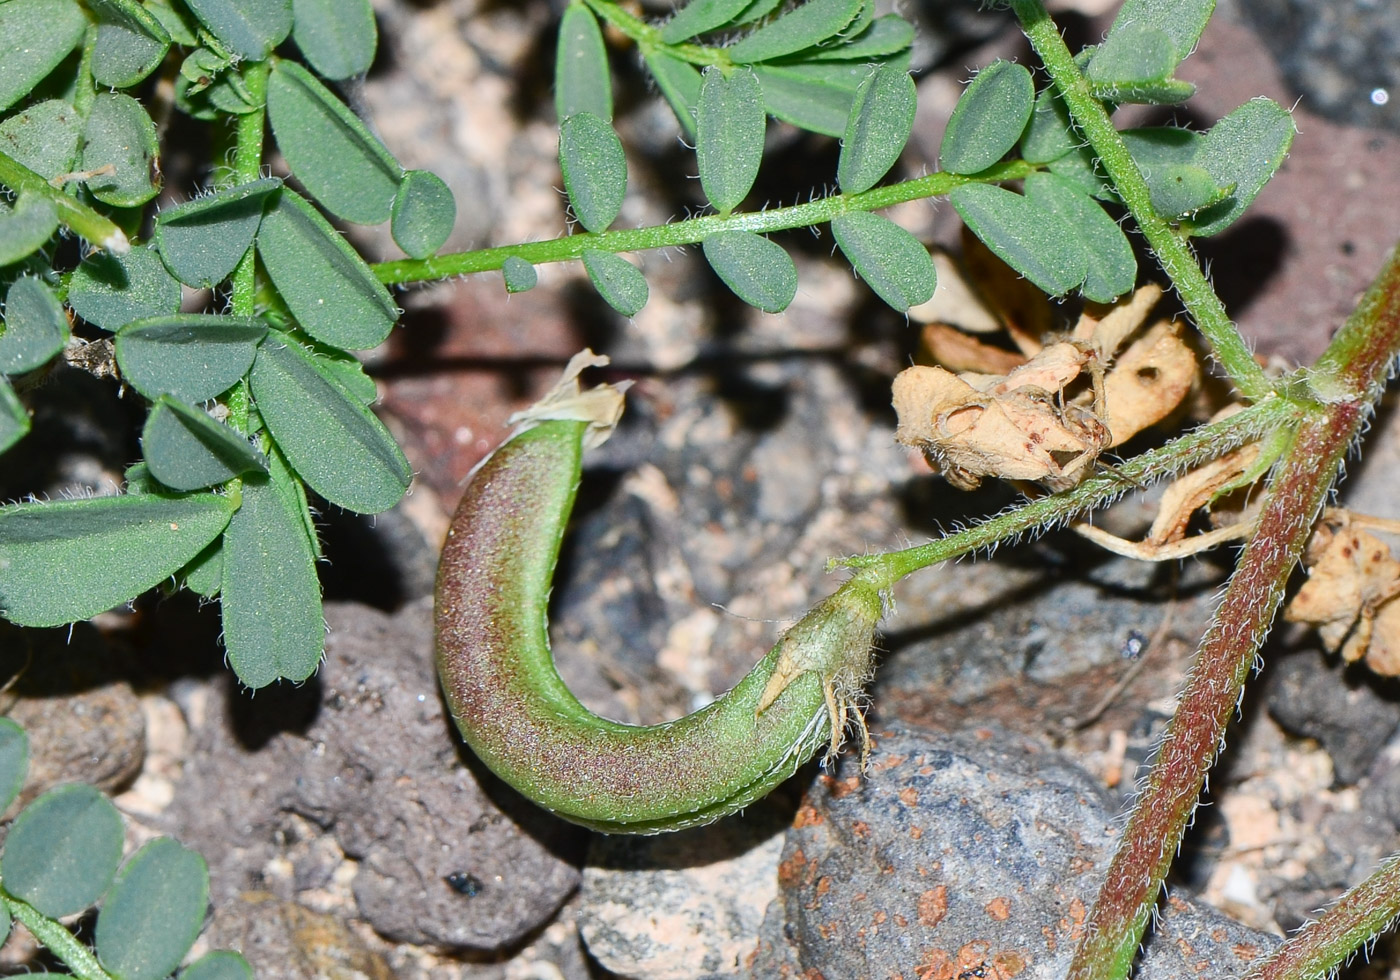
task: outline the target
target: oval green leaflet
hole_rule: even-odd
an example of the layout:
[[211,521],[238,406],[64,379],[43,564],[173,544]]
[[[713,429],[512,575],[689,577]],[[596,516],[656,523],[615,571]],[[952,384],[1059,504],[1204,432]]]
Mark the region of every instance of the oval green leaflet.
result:
[[727,213],[740,204],[753,186],[763,154],[766,119],[760,84],[753,71],[746,68],[735,69],[727,75],[718,68],[710,68],[704,73],[696,118],[697,145],[696,154],[701,184],[710,203],[721,213]]
[[906,70],[887,63],[874,67],[855,93],[838,160],[838,182],[843,192],[858,193],[869,189],[881,180],[899,158],[912,131],[916,101],[915,83]]
[[901,313],[930,299],[936,286],[936,270],[927,249],[907,231],[880,215],[864,211],[852,211],[833,218],[831,225],[834,238],[853,268],[882,300]]
[[404,170],[380,140],[336,96],[304,68],[292,61],[277,61],[268,80],[267,112],[275,137],[295,176],[318,201],[339,218],[362,224],[377,224],[387,220]]
[[786,309],[795,296],[798,282],[796,269],[792,259],[782,247],[766,238],[752,232],[735,230],[716,233],[707,237],[702,244],[704,255],[717,275],[743,301],[765,312],[776,313]]
[[564,185],[574,212],[579,221],[588,231],[601,232],[607,229],[618,215],[626,192],[627,180],[626,159],[620,139],[606,120],[586,110],[569,117],[561,124],[559,154]]
[[979,72],[964,90],[949,120],[940,151],[940,164],[945,171],[961,174],[977,173],[997,162],[1016,145],[1030,120],[1035,98],[1034,83],[1028,70],[1023,66],[999,59]]

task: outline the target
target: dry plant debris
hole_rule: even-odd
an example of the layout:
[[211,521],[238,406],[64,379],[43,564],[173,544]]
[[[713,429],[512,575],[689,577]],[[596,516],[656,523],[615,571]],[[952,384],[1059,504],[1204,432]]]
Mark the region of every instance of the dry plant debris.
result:
[[[1089,309],[1067,337],[1047,334],[1046,317],[1030,313],[1020,299],[1003,309],[1008,334],[1020,353],[994,346],[946,324],[934,323],[924,327],[924,342],[938,365],[910,367],[894,380],[893,401],[899,420],[896,439],[915,448],[956,487],[973,490],[987,476],[1040,483],[1053,490],[1071,486],[1085,475],[1104,450],[1119,445],[1172,414],[1200,380],[1197,359],[1172,322],[1163,319],[1143,329],[1162,292],[1149,284],[1113,306]],[[1018,298],[1019,288],[1006,294]]]
[[1400,602],[1393,601],[1400,592],[1400,564],[1383,541],[1358,526],[1364,524],[1378,525],[1394,532],[1394,523],[1332,509],[1315,532],[1306,554],[1309,578],[1285,609],[1286,620],[1315,626],[1326,649],[1351,663],[1363,659],[1371,670],[1385,676],[1400,676]]

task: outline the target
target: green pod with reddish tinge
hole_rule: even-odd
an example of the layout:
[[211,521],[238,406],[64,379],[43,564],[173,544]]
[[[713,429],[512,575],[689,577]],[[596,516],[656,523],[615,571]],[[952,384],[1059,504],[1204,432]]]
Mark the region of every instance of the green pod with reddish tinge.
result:
[[[882,609],[878,589],[854,578],[795,625],[736,687],[705,708],[670,723],[636,727],[604,719],[582,705],[558,676],[549,648],[547,606],[554,570],[580,478],[585,422],[547,421],[512,437],[477,470],[454,516],[440,562],[436,592],[437,663],[448,706],[466,742],[491,770],[526,796],[567,820],[610,833],[656,833],[702,824],[738,810],[769,792],[830,740],[836,714],[829,696],[836,682],[839,698],[868,671],[871,639]],[[765,700],[765,688],[781,663],[788,675]]]

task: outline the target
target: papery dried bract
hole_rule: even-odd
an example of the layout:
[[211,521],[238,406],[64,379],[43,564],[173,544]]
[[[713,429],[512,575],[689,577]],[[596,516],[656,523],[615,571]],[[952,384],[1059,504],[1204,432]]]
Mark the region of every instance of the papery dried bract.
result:
[[1328,652],[1340,652],[1345,661],[1352,662],[1365,657],[1368,665],[1379,673],[1400,674],[1400,605],[1390,600],[1400,594],[1400,565],[1386,545],[1375,536],[1342,522],[1340,526],[1321,524],[1308,548],[1309,578],[1285,609],[1285,620],[1314,625]]
[[1055,343],[1005,377],[967,373],[958,376],[938,367],[913,367],[896,376],[892,399],[899,419],[896,440],[916,448],[957,487],[974,489],[985,476],[1068,485],[1108,444],[1108,431],[1091,412],[1063,401],[1064,388],[1078,378],[1094,355],[1080,344]]

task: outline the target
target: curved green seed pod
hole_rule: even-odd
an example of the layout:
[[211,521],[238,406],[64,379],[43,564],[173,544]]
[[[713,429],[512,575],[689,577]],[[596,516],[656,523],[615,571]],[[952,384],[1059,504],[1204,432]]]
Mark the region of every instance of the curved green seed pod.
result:
[[549,646],[547,608],[553,573],[580,477],[584,421],[547,421],[508,440],[477,471],[453,519],[440,564],[436,592],[437,662],[449,708],[465,740],[488,767],[523,794],[567,820],[610,833],[656,833],[702,824],[738,810],[769,792],[830,740],[836,742],[869,670],[871,638],[882,611],[880,591],[857,576],[795,625],[736,687],[705,708],[670,723],[643,727],[615,723],[591,712],[574,697],[556,672]]

